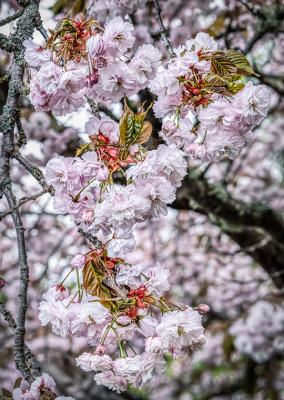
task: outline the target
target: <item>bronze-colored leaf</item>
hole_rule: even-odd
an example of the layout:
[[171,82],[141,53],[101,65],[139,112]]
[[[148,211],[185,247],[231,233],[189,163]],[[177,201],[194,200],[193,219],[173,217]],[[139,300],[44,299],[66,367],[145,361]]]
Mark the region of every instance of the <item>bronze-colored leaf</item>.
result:
[[80,13],[84,12],[86,5],[86,0],[67,0],[66,3],[67,16],[68,15],[75,16]]
[[56,1],[54,5],[51,7],[50,8],[52,11],[54,15],[56,15],[60,13],[64,8],[66,4],[66,0],[60,0]]
[[128,105],[126,97],[124,97],[124,113],[128,112],[129,114],[134,115],[134,113]]
[[137,116],[141,117],[141,121],[143,122],[147,114],[151,107],[152,107],[153,103],[151,103],[147,109],[145,109],[147,110],[143,112],[143,107],[146,102],[147,101],[143,102],[143,103],[137,115],[135,116],[139,117]]
[[228,77],[237,73],[237,67],[224,55],[220,52],[214,52],[213,54],[212,52],[211,69],[212,73],[218,75],[222,77]]
[[120,141],[121,145],[125,147],[126,146],[131,142],[131,138],[133,133],[134,127],[134,116],[127,111],[122,116],[119,123],[120,135]]
[[83,286],[87,292],[93,296],[97,296],[101,299],[107,299],[111,298],[110,292],[106,286],[103,282],[105,276],[103,272],[98,268],[97,268],[96,264],[93,260],[89,260],[85,265],[82,272],[83,274]]
[[146,121],[144,121],[140,132],[135,141],[134,144],[142,144],[148,141],[151,135],[152,131],[152,125],[150,122]]
[[236,50],[230,49],[226,52],[226,58],[232,62],[237,68],[237,72],[240,74],[247,75],[253,75],[260,76],[254,72],[249,62],[245,56],[240,52]]
[[14,387],[14,389],[19,388],[20,388],[21,383],[23,378],[22,377],[18,377],[15,382]]

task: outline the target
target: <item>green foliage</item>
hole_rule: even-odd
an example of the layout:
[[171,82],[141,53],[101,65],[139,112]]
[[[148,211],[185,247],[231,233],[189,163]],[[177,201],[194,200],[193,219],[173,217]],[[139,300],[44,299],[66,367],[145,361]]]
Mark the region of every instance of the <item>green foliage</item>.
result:
[[121,118],[119,123],[120,135],[120,147],[121,145],[120,160],[125,161],[129,153],[129,149],[130,145],[135,144],[142,144],[146,142],[150,138],[152,131],[152,126],[150,122],[144,120],[148,111],[152,105],[152,103],[145,112],[142,112],[143,107],[144,103],[138,113],[136,114],[131,110],[127,103],[126,99],[124,99],[124,112]]

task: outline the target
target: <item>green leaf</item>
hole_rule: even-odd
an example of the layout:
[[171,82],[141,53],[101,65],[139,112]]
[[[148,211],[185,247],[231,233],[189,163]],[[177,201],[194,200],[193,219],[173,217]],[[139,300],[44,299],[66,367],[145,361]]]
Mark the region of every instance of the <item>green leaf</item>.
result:
[[230,93],[235,94],[243,89],[245,85],[241,83],[231,82],[233,83],[228,83],[227,88],[227,89]]
[[219,75],[221,77],[228,77],[237,73],[237,67],[222,53],[224,52],[214,52],[213,54],[212,52],[211,70],[213,74]]
[[245,56],[240,52],[236,50],[230,49],[226,51],[226,58],[232,62],[237,68],[237,72],[240,74],[247,75],[253,75],[260,76],[254,72],[249,62]]
[[234,75],[234,76],[230,78],[230,82],[234,82],[238,81],[242,79],[242,75],[241,74],[238,74]]
[[128,150],[131,144],[141,144],[147,141],[151,135],[152,129],[152,125],[148,122],[144,120],[148,111],[152,105],[152,103],[145,112],[142,112],[143,107],[144,103],[143,103],[139,112],[135,115],[128,105],[125,98],[124,101],[124,113],[121,118],[119,123],[120,129],[120,144],[121,146],[120,157],[123,162],[127,157],[129,153]]
[[227,82],[227,81],[218,75],[212,73],[208,73],[210,74],[207,74],[204,80],[205,84],[209,86],[225,86]]

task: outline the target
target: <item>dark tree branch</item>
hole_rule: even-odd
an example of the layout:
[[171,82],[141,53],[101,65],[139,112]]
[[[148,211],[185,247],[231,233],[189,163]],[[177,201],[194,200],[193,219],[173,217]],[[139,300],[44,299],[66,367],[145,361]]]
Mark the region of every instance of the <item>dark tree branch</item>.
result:
[[[28,358],[26,357],[25,336],[25,322],[27,306],[27,294],[29,279],[29,271],[25,243],[24,230],[16,199],[12,191],[12,185],[10,177],[10,160],[15,149],[14,133],[16,122],[19,117],[20,107],[20,95],[22,86],[24,71],[24,63],[23,54],[24,52],[23,41],[28,38],[32,37],[34,29],[37,25],[39,17],[38,6],[38,2],[34,1],[20,2],[17,3],[25,8],[17,22],[16,31],[8,36],[0,35],[0,45],[4,50],[14,53],[14,57],[11,72],[11,77],[9,84],[7,101],[0,119],[0,126],[3,137],[2,142],[0,165],[0,181],[1,197],[4,193],[10,209],[13,209],[12,214],[17,236],[18,256],[20,271],[20,280],[18,312],[16,326],[14,323],[15,341],[14,352],[16,367],[22,374],[25,379],[30,383],[34,380]],[[13,321],[9,318],[10,323]]]
[[284,223],[282,217],[275,211],[259,203],[254,203],[248,204],[233,198],[225,189],[221,184],[211,184],[203,177],[195,171],[191,170],[189,175],[183,182],[183,186],[178,189],[176,200],[171,207],[178,209],[194,210],[202,214],[207,215],[211,222],[220,227],[220,229],[231,237],[241,248],[245,252],[249,255],[263,267],[271,277],[276,286],[281,289],[284,285],[284,277],[282,274],[278,275],[277,272],[282,270],[284,266]]
[[22,156],[18,151],[14,151],[12,155],[20,164],[24,166],[27,171],[31,173],[31,174],[39,183],[44,189],[48,188],[48,190],[53,196],[54,192],[54,191],[52,187],[48,187],[43,174],[41,170],[35,165],[31,163]]
[[[26,246],[25,245],[24,229],[19,211],[17,208],[12,213],[12,218],[13,218],[17,236],[18,254],[20,273],[20,286],[18,295],[19,299],[17,322],[17,326],[15,332],[15,344],[14,349],[16,368],[20,370],[26,380],[30,383],[33,381],[29,367],[26,360],[24,348],[25,324],[26,311],[28,306],[27,299],[27,293],[29,281],[29,270],[27,262]],[[11,189],[6,189],[5,194],[10,208],[15,208],[16,204],[16,199]]]
[[75,224],[77,225],[77,229],[78,231],[82,236],[93,244],[95,248],[98,248],[102,246],[102,242],[96,238],[96,237],[91,234],[86,232],[81,228],[80,229],[79,224]]
[[[29,348],[26,344],[24,344],[24,348],[25,356],[31,370],[32,370],[34,378],[40,376],[40,367],[37,361]],[[0,303],[0,312],[3,316],[3,317],[8,324],[12,331],[15,333],[17,328],[17,325],[11,313],[5,308],[4,304]]]
[[175,57],[175,53],[174,52],[171,44],[168,38],[168,32],[165,27],[161,16],[161,11],[162,11],[160,7],[159,2],[158,0],[154,0],[154,4],[156,11],[157,15],[156,19],[159,24],[160,28],[160,34],[162,38],[166,45],[166,47],[171,57]]

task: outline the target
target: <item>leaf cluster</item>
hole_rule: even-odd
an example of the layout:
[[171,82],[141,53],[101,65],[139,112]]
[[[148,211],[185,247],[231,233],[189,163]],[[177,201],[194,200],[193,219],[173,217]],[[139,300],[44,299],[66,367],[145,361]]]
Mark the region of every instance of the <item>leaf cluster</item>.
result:
[[211,72],[204,78],[206,89],[210,92],[217,93],[228,97],[233,95],[243,89],[244,85],[239,82],[243,75],[247,76],[252,75],[259,76],[253,70],[247,58],[240,52],[236,50],[230,49],[226,51],[217,51],[210,53],[204,53],[199,56],[200,59],[211,61]]
[[130,145],[135,144],[142,144],[148,141],[151,135],[152,131],[152,126],[150,122],[145,120],[146,115],[152,104],[148,108],[145,112],[142,111],[144,103],[138,113],[136,114],[131,110],[127,103],[126,99],[124,99],[124,112],[119,122],[120,136],[120,145],[121,149],[120,154],[120,160],[125,161],[129,153],[129,149]]

